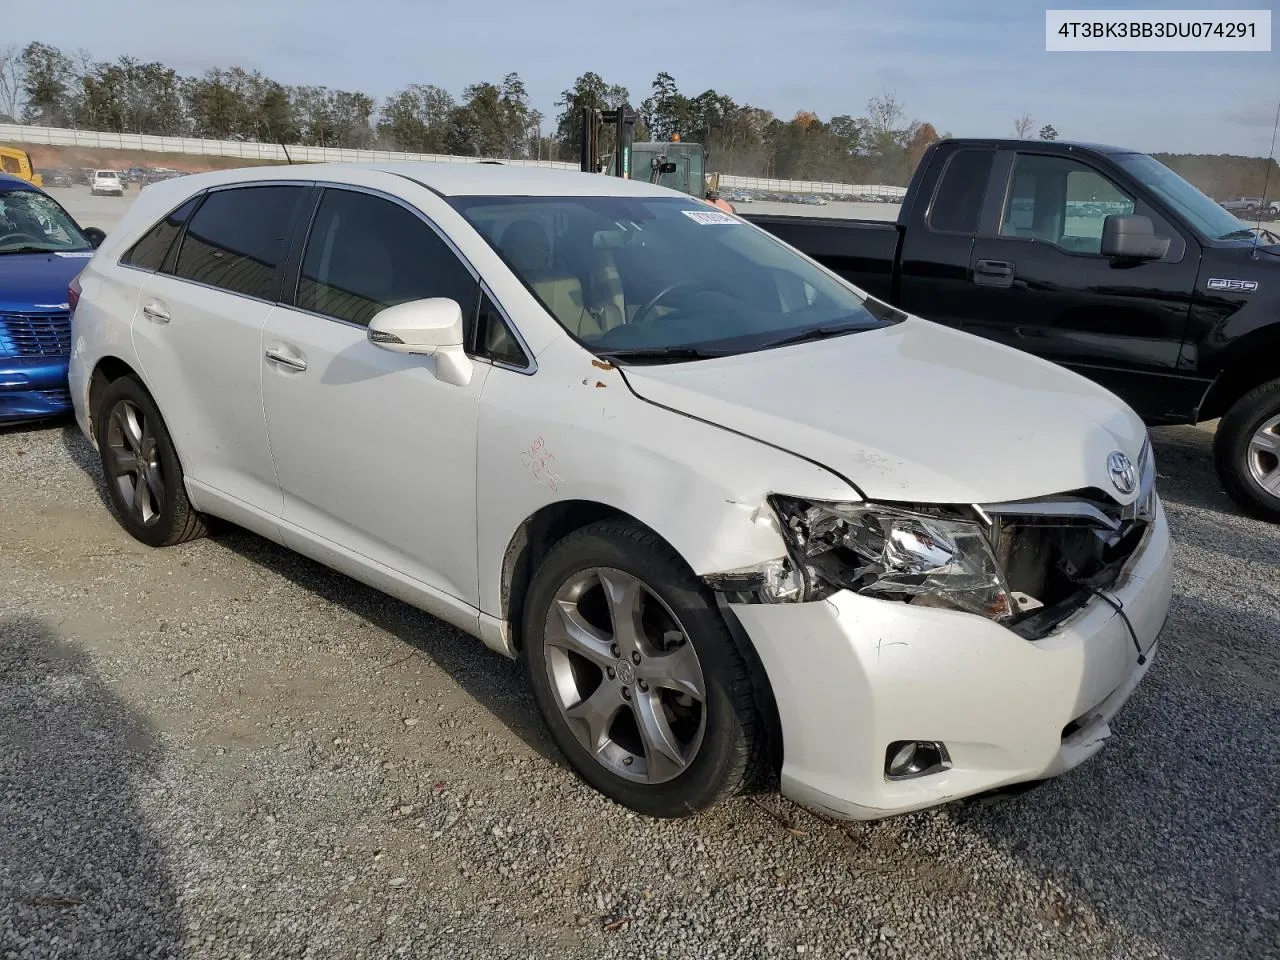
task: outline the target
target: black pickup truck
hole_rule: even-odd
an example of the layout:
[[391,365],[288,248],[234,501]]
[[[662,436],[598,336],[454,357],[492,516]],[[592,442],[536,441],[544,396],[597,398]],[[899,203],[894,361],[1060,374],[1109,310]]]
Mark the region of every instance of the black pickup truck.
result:
[[1216,466],[1227,493],[1252,514],[1280,523],[1280,237],[1243,222],[1150,156],[1114,147],[1062,142],[949,139],[932,145],[913,176],[895,222],[738,213],[848,279],[869,294],[916,315],[1011,345],[1069,367],[1117,393],[1151,425],[1194,423],[1221,418],[1215,438]]

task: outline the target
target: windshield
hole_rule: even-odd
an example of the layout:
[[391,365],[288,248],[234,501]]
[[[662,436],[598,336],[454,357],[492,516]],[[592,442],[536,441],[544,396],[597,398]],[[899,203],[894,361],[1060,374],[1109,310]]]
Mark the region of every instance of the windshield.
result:
[[1251,228],[1172,170],[1150,156],[1139,154],[1119,154],[1113,156],[1117,164],[1142,183],[1184,217],[1192,226],[1209,239],[1218,240],[1238,237],[1252,239],[1253,233]]
[[619,357],[687,359],[755,350],[811,336],[828,336],[883,326],[901,317],[897,312],[860,296],[756,227],[690,198],[598,197],[463,197],[450,201],[487,240],[559,323],[595,353]]
[[81,251],[91,249],[91,245],[77,226],[60,206],[48,196],[36,191],[20,189],[0,192],[0,253]]

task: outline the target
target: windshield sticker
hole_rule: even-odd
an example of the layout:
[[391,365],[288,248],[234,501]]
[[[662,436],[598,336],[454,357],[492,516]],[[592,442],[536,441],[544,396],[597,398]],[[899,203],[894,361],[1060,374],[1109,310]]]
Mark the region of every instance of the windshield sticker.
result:
[[712,210],[707,211],[681,210],[683,214],[698,223],[703,225],[720,224],[739,224],[738,220],[726,213]]
[[83,252],[55,252],[56,256],[64,258],[90,258],[94,255],[92,251],[85,251]]

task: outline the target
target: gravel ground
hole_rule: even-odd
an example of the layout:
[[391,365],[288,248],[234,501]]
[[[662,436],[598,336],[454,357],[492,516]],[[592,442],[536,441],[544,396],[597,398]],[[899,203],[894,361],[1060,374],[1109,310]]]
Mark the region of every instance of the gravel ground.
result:
[[1227,958],[1280,957],[1280,820],[1275,813],[1280,751],[1280,530],[1241,518],[1219,491],[1208,462],[1209,431],[1189,428],[1157,431],[1158,465],[1177,540],[1176,601],[1161,657],[1117,723],[1114,742],[1080,770],[1018,798],[966,803],[873,824],[833,825],[774,797],[740,799],[694,821],[652,822],[623,811],[579,783],[556,757],[514,666],[446,625],[234,528],[182,547],[153,552],[130,539],[105,510],[94,453],[69,424],[0,431],[0,958],[636,957]]

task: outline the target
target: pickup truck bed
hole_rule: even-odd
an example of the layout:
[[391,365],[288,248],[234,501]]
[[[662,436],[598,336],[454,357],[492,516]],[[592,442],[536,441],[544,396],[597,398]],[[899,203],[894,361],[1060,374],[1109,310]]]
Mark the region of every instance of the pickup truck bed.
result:
[[765,229],[785,242],[838,272],[874,296],[887,302],[893,302],[894,267],[898,257],[903,235],[903,229],[895,222],[819,217],[747,213],[743,218]]

